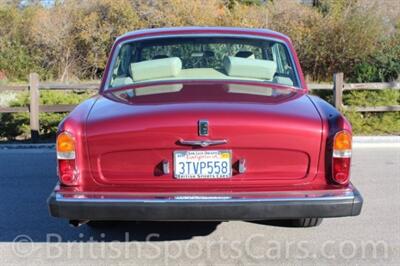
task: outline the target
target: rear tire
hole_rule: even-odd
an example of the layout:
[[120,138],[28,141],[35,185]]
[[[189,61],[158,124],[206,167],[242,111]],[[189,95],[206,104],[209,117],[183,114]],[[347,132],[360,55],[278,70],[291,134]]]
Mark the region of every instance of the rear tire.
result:
[[324,218],[301,218],[293,220],[293,226],[296,227],[301,227],[305,228],[310,227],[315,227],[321,224],[323,219]]

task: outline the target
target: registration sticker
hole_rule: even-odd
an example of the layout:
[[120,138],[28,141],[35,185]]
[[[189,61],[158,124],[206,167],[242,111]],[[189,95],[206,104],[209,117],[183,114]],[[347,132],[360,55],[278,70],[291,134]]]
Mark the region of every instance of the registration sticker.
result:
[[232,176],[232,167],[231,163],[232,157],[232,152],[229,150],[210,150],[206,151],[174,151],[174,174],[175,178],[182,179],[197,179],[206,178],[210,179],[215,178],[228,178]]

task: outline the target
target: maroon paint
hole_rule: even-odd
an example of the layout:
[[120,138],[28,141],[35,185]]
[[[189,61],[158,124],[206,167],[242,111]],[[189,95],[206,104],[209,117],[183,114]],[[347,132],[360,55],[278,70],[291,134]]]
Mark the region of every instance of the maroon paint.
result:
[[[60,186],[59,191],[95,191],[149,193],[199,192],[205,193],[225,192],[248,192],[265,191],[342,189],[351,185],[336,185],[331,181],[330,170],[332,138],[337,131],[344,129],[351,131],[350,124],[338,111],[324,101],[308,95],[308,91],[297,56],[289,39],[284,35],[270,31],[227,28],[178,28],[172,29],[139,31],[119,38],[114,45],[111,53],[115,52],[115,47],[122,41],[141,37],[177,34],[242,34],[275,38],[286,42],[292,54],[299,74],[301,90],[276,84],[242,81],[215,80],[199,81],[175,81],[153,82],[110,91],[104,91],[105,77],[102,82],[99,95],[92,98],[79,105],[59,126],[59,131],[67,131],[73,134],[76,140],[77,165],[80,173],[78,186],[72,187]],[[206,138],[213,139],[228,139],[228,144],[199,149],[232,149],[234,167],[233,178],[222,180],[178,180],[173,177],[173,151],[194,149],[189,146],[183,146],[178,143],[179,139],[193,140]],[[160,85],[170,86],[182,84],[182,89],[176,92],[163,94],[142,96],[129,99],[123,96],[124,90],[134,89]],[[229,86],[261,86],[274,92],[274,96],[264,96],[229,92]],[[197,133],[197,123],[198,119],[208,119],[210,127],[209,137],[199,137]],[[247,160],[247,171],[241,175],[237,170],[235,164],[241,157]],[[169,160],[171,167],[171,173],[166,175],[161,174],[159,167],[162,160]],[[109,61],[106,68],[106,74],[111,66]],[[121,96],[116,96],[117,90]]]

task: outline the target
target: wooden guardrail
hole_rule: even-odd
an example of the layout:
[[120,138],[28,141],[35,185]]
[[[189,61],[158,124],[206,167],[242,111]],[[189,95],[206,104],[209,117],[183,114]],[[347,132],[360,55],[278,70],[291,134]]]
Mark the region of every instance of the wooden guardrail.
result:
[[[99,81],[76,83],[44,82],[40,82],[38,74],[32,72],[29,76],[29,84],[17,85],[0,85],[0,91],[24,91],[29,90],[30,96],[30,102],[29,106],[23,107],[0,107],[0,113],[29,112],[30,118],[31,137],[33,142],[37,141],[39,137],[39,112],[68,112],[74,109],[76,105],[60,104],[62,105],[40,105],[40,90],[97,90],[101,82]],[[400,82],[386,83],[344,83],[343,73],[338,73],[334,75],[334,80],[333,84],[308,84],[309,90],[333,90],[334,106],[340,110],[348,110],[350,107],[343,105],[343,91],[350,90],[365,90],[400,89]],[[400,105],[395,105],[393,106],[354,107],[350,109],[360,112],[375,112],[400,111]]]
[[40,82],[38,74],[32,72],[29,76],[29,83],[22,85],[0,85],[0,91],[24,91],[29,90],[30,101],[29,106],[23,107],[0,107],[0,113],[29,112],[30,122],[31,138],[33,142],[37,142],[39,138],[39,131],[40,127],[39,122],[39,112],[71,112],[77,105],[64,104],[54,105],[40,105],[40,90],[98,90],[100,83],[100,81],[77,83],[46,82]]
[[334,76],[334,84],[308,84],[310,90],[333,90],[333,97],[334,105],[337,109],[342,110],[348,110],[350,109],[359,112],[379,112],[396,111],[400,111],[400,105],[384,106],[371,106],[365,107],[359,106],[353,107],[345,106],[343,103],[343,92],[350,90],[378,90],[391,89],[400,90],[400,82],[394,82],[372,83],[344,83],[344,77],[343,73],[336,73]]

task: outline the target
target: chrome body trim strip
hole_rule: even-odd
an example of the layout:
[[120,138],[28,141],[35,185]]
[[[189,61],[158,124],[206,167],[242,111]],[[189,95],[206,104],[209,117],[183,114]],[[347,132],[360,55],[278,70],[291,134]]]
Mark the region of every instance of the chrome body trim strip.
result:
[[180,138],[179,143],[183,145],[196,146],[206,147],[210,146],[226,144],[229,142],[225,139],[219,140],[185,140],[181,139]]
[[349,189],[344,190],[340,190],[314,191],[287,191],[244,193],[236,193],[202,194],[195,193],[191,194],[187,193],[167,194],[131,193],[84,192],[65,192],[55,191],[55,201],[60,202],[89,203],[113,203],[111,202],[120,203],[192,203],[210,202],[221,203],[254,202],[313,202],[339,200],[351,200],[355,198],[355,194],[353,190]]

